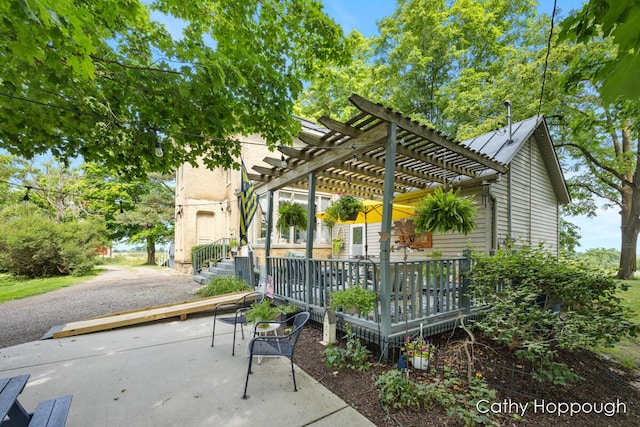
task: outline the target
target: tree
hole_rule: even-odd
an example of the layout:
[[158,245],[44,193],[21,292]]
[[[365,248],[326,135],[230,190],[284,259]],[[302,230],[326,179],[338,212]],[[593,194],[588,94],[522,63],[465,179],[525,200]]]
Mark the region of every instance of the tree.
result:
[[[146,177],[136,179],[114,176],[113,171],[94,163],[86,163],[77,168],[68,168],[52,159],[44,163],[28,165],[21,173],[25,180],[25,187],[29,189],[29,200],[31,205],[38,208],[40,213],[57,223],[79,223],[91,221],[102,225],[95,228],[102,230],[104,240],[110,242],[124,240],[134,243],[143,242],[147,249],[147,264],[154,264],[156,244],[165,243],[173,237],[174,211],[174,197],[173,176],[156,174],[150,174]],[[21,198],[23,193],[17,193]]]
[[168,175],[150,174],[144,179],[129,180],[131,179],[113,177],[108,170],[96,164],[86,164],[84,168],[85,176],[77,189],[87,196],[86,200],[85,209],[88,214],[104,216],[111,239],[116,241],[125,240],[134,243],[142,242],[146,245],[147,259],[146,264],[153,265],[155,261],[156,244],[166,243],[173,238],[174,216],[175,212],[174,201],[175,189],[173,185],[173,177]]
[[374,79],[372,73],[376,72],[372,65],[373,55],[372,44],[373,38],[366,38],[355,29],[349,35],[347,41],[352,53],[351,59],[347,64],[327,67],[318,74],[304,90],[304,94],[298,101],[294,109],[295,113],[303,117],[319,119],[322,115],[344,121],[349,120],[358,110],[349,103],[348,98],[353,92],[366,97],[372,97],[375,86],[371,84]]
[[593,77],[602,82],[601,91],[603,101],[608,104],[615,103],[619,97],[631,100],[640,98],[640,88],[637,83],[640,79],[640,51],[637,46],[640,41],[640,0],[625,1],[613,0],[591,0],[584,4],[581,10],[575,14],[565,19],[562,23],[563,30],[560,38],[586,42],[604,37],[612,37],[617,48],[615,55],[610,56]]
[[562,120],[567,126],[560,129],[566,134],[556,145],[563,155],[569,158],[572,175],[568,182],[576,199],[586,201],[582,211],[592,213],[595,207],[592,197],[597,196],[607,201],[606,207],[619,207],[621,218],[621,251],[618,279],[631,279],[636,269],[636,255],[637,241],[640,225],[640,165],[638,161],[640,138],[638,130],[640,114],[640,101],[621,99],[611,105],[605,101],[602,91],[604,83],[601,77],[601,71],[617,53],[611,39],[602,39],[573,45],[574,53],[569,59],[563,77],[565,96],[565,108],[562,114]]
[[[160,0],[154,2],[106,0],[99,2],[9,0],[0,4],[0,58],[4,66],[0,77],[0,147],[28,158],[49,152],[61,159],[68,160],[81,156],[87,161],[98,162],[127,175],[142,177],[149,171],[169,172],[186,162],[193,164],[201,157],[208,168],[239,166],[235,161],[240,152],[240,142],[232,139],[232,135],[260,133],[271,147],[291,141],[300,126],[292,117],[292,106],[302,89],[302,84],[329,64],[340,63],[347,57],[348,50],[341,29],[323,12],[321,3],[315,0],[210,0],[195,2]],[[172,32],[159,20],[172,19],[182,27],[182,33]],[[161,158],[154,155],[155,144],[160,144],[164,154]]]

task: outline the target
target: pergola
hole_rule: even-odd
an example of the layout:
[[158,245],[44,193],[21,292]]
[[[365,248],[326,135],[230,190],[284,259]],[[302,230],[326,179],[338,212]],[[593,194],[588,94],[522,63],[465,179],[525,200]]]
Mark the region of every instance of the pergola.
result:
[[[313,249],[313,222],[315,218],[315,191],[319,190],[333,194],[348,193],[358,197],[383,200],[381,236],[390,236],[392,224],[390,208],[396,195],[430,187],[436,185],[463,186],[493,179],[507,171],[507,167],[484,154],[472,150],[437,131],[381,105],[354,94],[348,100],[361,111],[345,123],[323,116],[319,121],[328,130],[320,136],[304,130],[298,137],[303,144],[301,148],[281,147],[280,151],[289,157],[285,168],[280,159],[264,158],[271,167],[254,166],[249,178],[259,182],[257,188],[267,187],[269,202],[267,229],[266,256],[270,255],[274,192],[285,187],[305,188],[309,191],[306,257],[311,260]],[[379,256],[381,281],[387,284],[390,280],[390,239],[381,239]],[[382,286],[380,298],[383,303],[389,300],[389,286]],[[389,321],[383,319],[381,325],[383,335],[390,329]]]

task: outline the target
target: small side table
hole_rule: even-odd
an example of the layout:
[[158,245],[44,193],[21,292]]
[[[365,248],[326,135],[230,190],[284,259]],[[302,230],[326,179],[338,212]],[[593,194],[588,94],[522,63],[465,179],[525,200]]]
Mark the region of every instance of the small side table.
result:
[[[277,329],[283,324],[274,322],[267,324],[261,324],[265,327],[255,328],[255,324],[247,324],[247,328],[254,331],[254,336],[265,336],[269,334],[267,333],[273,332],[275,336]],[[249,352],[251,340],[247,340],[247,344],[245,349],[245,353],[246,357],[249,357]],[[259,363],[260,365],[264,356],[257,356],[258,365]]]

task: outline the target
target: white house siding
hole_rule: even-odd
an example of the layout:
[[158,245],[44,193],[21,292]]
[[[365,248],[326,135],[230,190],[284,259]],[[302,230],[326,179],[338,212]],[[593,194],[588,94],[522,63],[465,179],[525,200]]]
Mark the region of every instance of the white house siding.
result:
[[471,249],[485,253],[490,249],[490,239],[491,233],[490,222],[490,203],[482,204],[482,187],[475,187],[475,188],[463,189],[460,194],[464,196],[471,195],[474,197],[476,208],[476,215],[475,220],[477,227],[474,231],[466,235],[459,233],[450,233],[444,234],[434,233],[432,251],[437,251],[441,252],[443,257],[460,256],[464,249]]
[[[424,259],[426,257],[431,257],[433,253],[440,253],[443,257],[460,256],[463,250],[468,248],[486,253],[491,249],[491,227],[492,223],[491,210],[491,204],[488,197],[483,205],[481,186],[476,188],[462,190],[460,194],[473,196],[476,204],[476,230],[466,236],[459,233],[436,234],[432,235],[432,247],[418,250],[406,250],[406,256],[408,260]],[[379,233],[381,229],[381,223],[368,223],[366,230],[368,247],[367,254],[377,259],[380,253]],[[405,255],[404,248],[392,250],[389,258],[393,261],[403,260]],[[344,257],[348,253],[349,243],[348,225],[342,225],[346,231],[346,241],[345,250],[340,254]],[[398,233],[392,229],[391,246],[394,248]],[[334,227],[334,237],[336,234],[336,230],[339,226]]]
[[512,192],[512,237],[518,242],[534,245],[541,243],[554,252],[558,251],[558,204],[547,172],[537,145],[532,137],[521,149],[510,164]]

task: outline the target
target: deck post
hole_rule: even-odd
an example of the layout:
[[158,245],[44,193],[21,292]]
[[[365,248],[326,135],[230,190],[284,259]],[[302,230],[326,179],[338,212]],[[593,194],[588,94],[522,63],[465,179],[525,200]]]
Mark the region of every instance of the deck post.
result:
[[[387,130],[385,168],[382,218],[381,229],[381,235],[391,236],[391,231],[392,219],[395,172],[396,152],[396,135],[397,129],[395,123],[389,122]],[[391,280],[390,255],[391,238],[385,238],[380,243],[380,292],[381,314],[380,318],[381,326],[381,342],[383,350],[383,357],[386,359],[388,355],[387,339],[391,332],[390,294]]]
[[312,302],[314,294],[314,288],[320,284],[315,284],[315,280],[312,262],[313,254],[314,232],[315,215],[316,211],[315,201],[316,173],[315,171],[311,171],[308,175],[308,185],[307,214],[307,235],[305,261],[306,265],[306,269],[305,280],[307,288],[307,293],[306,304],[307,310]]
[[469,293],[469,286],[470,281],[469,277],[469,271],[471,267],[471,257],[470,259],[471,251],[468,249],[463,249],[463,255],[464,259],[461,261],[460,266],[461,287],[460,290],[460,308],[463,313],[469,313],[471,308],[471,299]]
[[272,274],[271,267],[270,259],[271,240],[273,225],[273,207],[274,191],[270,189],[267,194],[268,201],[267,216],[266,241],[265,239],[265,253],[266,273],[267,277]]

